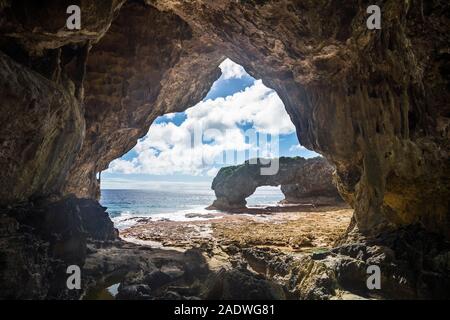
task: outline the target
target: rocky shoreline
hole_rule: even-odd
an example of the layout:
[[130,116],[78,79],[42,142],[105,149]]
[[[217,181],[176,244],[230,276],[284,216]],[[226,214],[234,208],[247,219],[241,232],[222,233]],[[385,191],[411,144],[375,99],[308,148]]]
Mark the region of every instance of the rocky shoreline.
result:
[[[448,298],[450,290],[450,244],[441,236],[427,232],[422,227],[415,225],[382,234],[375,238],[368,238],[347,229],[353,210],[346,207],[312,207],[279,206],[272,208],[255,208],[246,214],[225,213],[220,217],[198,219],[188,222],[140,220],[132,228],[116,232],[104,208],[94,201],[69,198],[61,202],[5,209],[0,212],[0,277],[2,285],[1,299],[321,299],[413,299]],[[78,264],[82,272],[82,289],[70,290],[66,287],[67,265]],[[367,267],[376,264],[382,269],[381,290],[371,291],[366,287]],[[58,215],[63,209],[66,215]],[[42,222],[48,228],[40,228]],[[109,292],[114,287],[114,296]]]
[[253,246],[276,247],[283,251],[303,251],[320,247],[330,247],[345,231],[350,222],[353,210],[345,205],[337,206],[327,206],[317,207],[309,205],[284,205],[279,206],[243,209],[212,214],[186,214],[186,216],[193,217],[201,220],[189,221],[172,221],[168,220],[154,221],[150,218],[136,218],[136,224],[120,231],[120,236],[125,239],[143,244],[147,241],[151,244],[159,243],[161,247],[189,249],[233,244],[245,247]]
[[[186,214],[199,220],[193,221],[154,221],[150,218],[136,218],[136,224],[120,231],[121,238],[126,241],[123,248],[134,248],[150,252],[143,255],[151,262],[157,256],[170,260],[163,263],[156,276],[149,280],[148,274],[155,273],[141,266],[140,272],[119,276],[110,276],[85,295],[85,299],[98,299],[109,295],[104,288],[114,283],[119,284],[115,298],[124,299],[174,298],[179,299],[213,298],[218,299],[297,299],[301,296],[288,288],[288,274],[292,274],[293,261],[302,261],[308,254],[318,254],[331,249],[333,245],[345,231],[354,211],[346,206],[325,206],[318,208],[306,205],[291,205],[270,207],[250,208],[244,214],[244,209],[231,213],[203,214]],[[171,260],[184,256],[197,255],[198,273],[189,275],[197,280],[185,282],[185,265]],[[108,254],[101,254],[106,257],[117,256],[114,252],[123,249],[108,249]],[[178,286],[165,284],[159,287],[161,281],[171,283],[173,279]],[[94,261],[103,260],[97,258],[86,261],[88,266]]]
[[[226,214],[219,218],[188,222],[162,221],[143,221],[120,232],[123,238],[141,245],[159,245],[159,250],[169,250],[183,254],[194,252],[201,256],[207,270],[202,279],[195,282],[195,290],[188,286],[195,298],[234,299],[416,299],[448,296],[450,281],[448,274],[450,246],[443,239],[429,234],[416,225],[393,233],[386,233],[375,239],[368,239],[357,233],[345,234],[354,210],[344,206],[312,208],[299,210],[298,206],[288,206],[284,212],[279,207],[262,209],[259,213],[245,214]],[[374,264],[382,269],[381,289],[373,291],[366,287],[367,267]],[[181,299],[193,298],[183,295],[185,288],[180,292],[171,291],[172,296]],[[119,287],[119,298],[135,298],[120,293],[125,287]],[[130,282],[142,284],[142,280],[135,279]],[[153,284],[146,282],[150,289]]]

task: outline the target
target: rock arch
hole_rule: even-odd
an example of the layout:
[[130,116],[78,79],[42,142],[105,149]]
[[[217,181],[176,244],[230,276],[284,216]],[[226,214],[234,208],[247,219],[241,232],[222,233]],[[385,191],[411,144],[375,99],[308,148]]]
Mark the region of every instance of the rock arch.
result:
[[[387,0],[382,2],[384,10],[382,31],[372,31],[365,28],[366,8],[363,3],[292,1],[135,1],[111,0],[103,2],[81,1],[83,29],[74,33],[65,30],[64,2],[45,1],[31,11],[26,10],[26,1],[2,1],[0,9],[6,18],[1,21],[1,75],[2,87],[1,124],[0,135],[3,146],[1,164],[4,169],[0,178],[2,185],[15,187],[2,189],[0,199],[1,205],[10,205],[38,198],[57,199],[70,194],[85,198],[98,198],[99,188],[95,175],[106,168],[109,162],[131,149],[158,115],[187,108],[203,97],[212,83],[219,75],[217,65],[227,56],[245,67],[252,76],[260,78],[280,95],[295,126],[301,144],[320,153],[336,166],[338,189],[347,202],[355,208],[355,227],[365,234],[373,234],[418,222],[428,229],[449,237],[449,181],[448,142],[449,138],[448,69],[446,5],[410,3]],[[49,123],[50,127],[42,128],[39,123]]]
[[253,194],[258,187],[263,186],[281,186],[282,191],[288,201],[308,203],[334,203],[342,201],[332,180],[333,167],[324,159],[319,157],[308,159],[297,157],[292,158],[282,157],[278,159],[271,159],[278,161],[279,170],[273,175],[261,175],[261,168],[265,167],[267,162],[255,161],[252,162],[248,161],[240,165],[221,168],[212,183],[212,189],[215,191],[216,199],[209,209],[220,209],[225,210],[238,209],[246,206],[246,198]]

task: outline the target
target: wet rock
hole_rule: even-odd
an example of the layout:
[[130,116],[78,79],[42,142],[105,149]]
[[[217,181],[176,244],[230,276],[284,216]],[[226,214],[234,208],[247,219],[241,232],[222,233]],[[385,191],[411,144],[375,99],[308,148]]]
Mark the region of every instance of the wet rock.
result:
[[[344,291],[351,292],[359,296],[389,299],[420,299],[449,297],[450,281],[449,270],[441,267],[446,265],[436,265],[431,262],[438,260],[447,255],[450,249],[450,244],[441,237],[435,234],[430,234],[421,228],[416,226],[384,234],[374,240],[365,240],[361,239],[359,243],[341,245],[309,262],[302,261],[298,267],[300,271],[299,294],[304,297],[312,297],[316,291],[327,292],[327,298],[339,295],[338,291]],[[367,268],[371,265],[379,266],[381,273],[381,290],[368,290],[366,283],[368,277]],[[309,283],[314,282],[311,286],[312,291],[306,292],[302,286],[305,281]],[[324,285],[316,280],[322,277],[329,279]],[[315,270],[305,273],[306,270]]]
[[186,216],[184,217],[189,218],[197,218],[210,219],[216,217],[212,214],[208,214],[196,213],[189,213],[184,215]]
[[144,299],[148,299],[150,298],[151,290],[149,286],[141,284],[138,285],[120,286],[119,291],[116,297],[116,299],[123,300],[131,300]]
[[264,277],[253,274],[246,270],[236,270],[238,269],[228,270],[223,269],[216,273],[218,274],[213,274],[207,282],[206,288],[208,288],[204,294],[204,298],[209,299],[216,299],[253,300],[284,299],[285,297],[282,287],[275,283],[266,280]]

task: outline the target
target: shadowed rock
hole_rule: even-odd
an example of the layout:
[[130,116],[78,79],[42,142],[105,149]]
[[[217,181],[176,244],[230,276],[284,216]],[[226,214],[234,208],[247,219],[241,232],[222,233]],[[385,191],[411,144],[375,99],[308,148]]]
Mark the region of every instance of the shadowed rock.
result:
[[92,199],[78,199],[73,197],[49,204],[28,204],[23,206],[6,209],[0,209],[0,283],[2,287],[0,291],[0,299],[42,299],[46,298],[77,299],[82,291],[68,290],[66,283],[67,275],[66,270],[69,265],[76,265],[82,267],[89,252],[86,244],[91,241],[105,244],[114,242],[118,240],[118,234],[104,208]]

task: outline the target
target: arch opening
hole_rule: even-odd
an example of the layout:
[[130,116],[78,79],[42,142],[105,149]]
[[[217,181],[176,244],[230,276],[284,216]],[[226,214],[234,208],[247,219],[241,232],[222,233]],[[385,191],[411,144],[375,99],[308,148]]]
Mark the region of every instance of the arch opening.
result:
[[[204,208],[226,210],[226,207],[209,207],[218,193],[210,187],[217,179],[219,170],[244,165],[258,159],[273,160],[276,164],[266,178],[267,185],[277,185],[288,182],[294,183],[294,175],[290,181],[285,177],[280,177],[278,166],[281,160],[282,175],[295,168],[295,161],[301,162],[305,159],[319,156],[299,144],[295,128],[281,100],[275,91],[266,87],[263,82],[250,76],[243,67],[227,58],[220,63],[221,76],[215,81],[202,101],[184,111],[168,113],[156,118],[150,127],[146,135],[138,140],[137,145],[122,157],[111,162],[108,169],[102,173],[101,188],[107,194],[99,200],[104,206],[109,207],[115,221],[122,221],[129,218],[137,219],[141,216],[183,220],[183,214],[191,214],[190,210],[203,212]],[[282,200],[279,195],[259,193],[251,199],[251,204],[262,206],[273,205]],[[128,206],[121,208],[118,198],[126,202],[126,197],[132,197],[133,190],[140,192],[146,191],[145,201],[139,201],[135,208]],[[243,177],[248,183],[257,184],[258,177],[249,178],[243,170]],[[161,201],[153,193],[158,194],[166,199],[172,198],[173,207],[167,206],[167,200]],[[322,177],[331,187],[331,176]],[[292,158],[294,164],[287,163]]]
[[[248,207],[252,208],[257,208],[261,206],[261,202],[271,206],[275,206],[286,198],[281,190],[281,185],[277,186],[261,186],[256,188],[255,192],[246,198],[246,202]],[[265,199],[262,202],[261,199]]]

